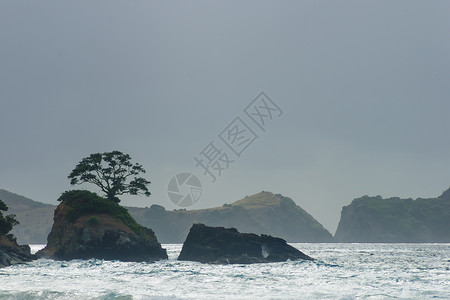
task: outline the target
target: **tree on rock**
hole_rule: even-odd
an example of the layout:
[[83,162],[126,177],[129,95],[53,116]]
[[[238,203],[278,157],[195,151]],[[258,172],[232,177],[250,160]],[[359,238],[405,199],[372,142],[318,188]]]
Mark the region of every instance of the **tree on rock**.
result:
[[3,211],[7,211],[9,209],[8,208],[5,203],[1,200],[0,201],[0,235],[5,235],[9,233],[12,230],[13,226],[19,224],[19,222],[15,219],[15,215],[9,215],[3,216]]
[[120,199],[116,196],[126,194],[151,196],[147,186],[151,183],[138,175],[146,172],[140,163],[131,163],[131,156],[118,151],[99,153],[91,154],[89,157],[83,158],[68,176],[72,185],[86,183],[91,183],[99,187],[106,195],[109,200],[119,203]]

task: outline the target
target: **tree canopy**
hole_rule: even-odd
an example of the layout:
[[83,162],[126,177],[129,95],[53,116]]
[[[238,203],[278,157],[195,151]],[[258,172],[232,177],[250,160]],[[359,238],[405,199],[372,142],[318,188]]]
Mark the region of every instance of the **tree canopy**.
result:
[[142,165],[136,163],[132,164],[130,155],[117,151],[111,151],[113,152],[97,153],[91,154],[89,157],[83,158],[68,176],[72,185],[86,183],[92,183],[101,189],[109,200],[119,203],[120,199],[116,196],[125,194],[150,196],[151,194],[148,189],[150,182],[138,175],[146,172]]
[[0,234],[5,235],[9,233],[12,230],[13,226],[19,224],[19,222],[15,219],[15,215],[11,215],[3,216],[3,211],[7,211],[8,209],[7,205],[1,200],[0,201]]

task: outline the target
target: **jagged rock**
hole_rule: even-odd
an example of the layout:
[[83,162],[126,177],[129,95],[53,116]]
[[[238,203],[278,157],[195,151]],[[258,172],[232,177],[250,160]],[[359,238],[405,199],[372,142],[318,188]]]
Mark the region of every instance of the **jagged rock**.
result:
[[178,259],[184,261],[195,261],[204,263],[221,264],[243,264],[256,263],[279,262],[290,260],[312,260],[312,258],[293,247],[287,244],[285,240],[266,235],[259,235],[248,233],[240,233],[234,228],[214,227],[210,227],[203,224],[194,224],[191,228]]
[[[54,224],[48,238],[47,246],[36,254],[39,258],[50,258],[60,260],[83,259],[95,258],[109,260],[136,261],[151,261],[163,259],[167,259],[167,252],[161,246],[152,230],[141,226],[135,222],[124,208],[92,193],[85,192],[72,194],[57,207],[54,216]],[[120,213],[121,217],[117,217]]]
[[6,236],[4,235],[0,235],[0,268],[16,264],[26,263],[31,261],[37,258],[30,253],[30,247],[27,245],[18,245],[15,238],[10,234]]

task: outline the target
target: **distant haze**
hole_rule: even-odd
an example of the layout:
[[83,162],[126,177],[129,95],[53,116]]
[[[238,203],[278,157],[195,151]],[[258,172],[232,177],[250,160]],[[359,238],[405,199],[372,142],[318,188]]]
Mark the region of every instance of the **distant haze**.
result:
[[[289,196],[334,234],[341,208],[362,195],[413,197],[435,197],[450,186],[450,32],[450,1],[152,1],[0,1],[0,187],[35,200],[54,204],[63,191],[72,188],[66,176],[81,159],[91,153],[118,150],[128,153],[149,172],[145,175],[151,182],[152,197],[122,197],[124,205],[149,206],[155,202],[171,210],[176,208],[167,197],[167,183],[178,172],[192,172],[198,176],[203,185],[203,196],[192,208],[203,208],[221,205],[264,190]],[[284,114],[271,122],[265,133],[258,131],[259,138],[213,183],[195,165],[194,157],[212,141],[219,141],[218,135],[262,90],[280,106]]]

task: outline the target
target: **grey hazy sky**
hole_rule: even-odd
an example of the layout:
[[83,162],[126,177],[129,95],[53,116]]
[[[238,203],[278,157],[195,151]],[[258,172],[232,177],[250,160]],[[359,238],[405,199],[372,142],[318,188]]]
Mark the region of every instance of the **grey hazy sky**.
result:
[[[0,187],[42,202],[55,203],[61,192],[71,188],[66,177],[79,160],[91,153],[118,150],[128,153],[147,169],[153,195],[149,197],[124,197],[123,205],[149,206],[155,202],[169,209],[175,208],[166,196],[167,183],[173,175],[183,171],[198,173],[204,188],[202,199],[192,208],[217,206],[265,190],[291,197],[333,233],[337,225],[342,207],[363,194],[373,195],[411,197],[434,197],[450,186],[450,1],[106,1],[3,1],[0,6]],[[202,176],[193,158],[231,122],[260,91],[264,91],[286,112],[274,122],[214,184]]]

